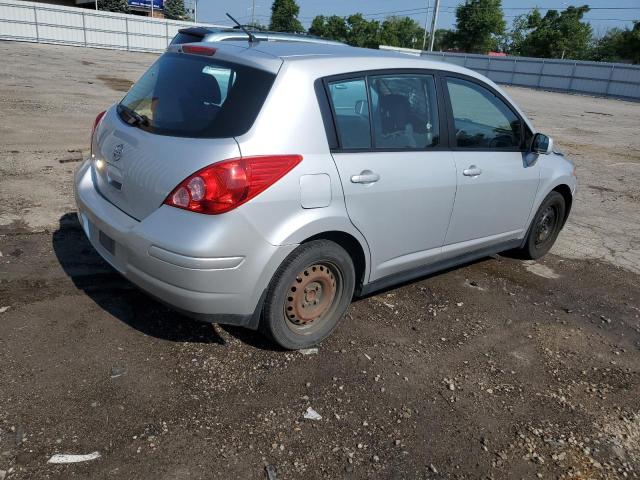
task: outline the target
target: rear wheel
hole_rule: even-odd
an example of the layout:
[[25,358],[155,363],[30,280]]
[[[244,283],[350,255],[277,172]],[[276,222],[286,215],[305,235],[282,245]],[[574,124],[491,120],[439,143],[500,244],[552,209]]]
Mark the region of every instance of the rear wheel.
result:
[[553,191],[544,199],[533,220],[526,237],[524,246],[518,251],[524,258],[533,259],[539,258],[546,254],[551,248],[555,242],[562,228],[564,221],[566,205],[564,198],[560,193]]
[[261,329],[277,343],[286,349],[295,349],[306,348],[318,343],[329,335],[336,327],[351,301],[355,285],[355,273],[353,263],[348,253],[336,243],[326,240],[317,240],[302,245],[292,252],[278,269],[271,282],[266,296],[261,325]]

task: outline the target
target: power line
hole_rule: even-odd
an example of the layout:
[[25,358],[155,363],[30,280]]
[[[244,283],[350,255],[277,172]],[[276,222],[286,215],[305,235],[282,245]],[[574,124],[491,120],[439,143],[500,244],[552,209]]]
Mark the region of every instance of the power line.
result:
[[[427,15],[435,9],[432,7],[416,7],[418,8],[395,10],[383,11],[366,13],[360,12],[354,12],[359,14],[366,18],[395,16],[401,14],[400,16],[413,17]],[[526,11],[531,11],[535,8],[542,10],[558,10],[558,7],[502,7],[503,10]],[[640,10],[640,7],[592,7],[589,11],[604,10],[627,11]],[[636,20],[628,18],[607,18],[583,17],[584,20],[595,21],[608,21],[631,22]],[[454,13],[458,6],[448,5],[441,5],[440,10],[446,13]],[[303,21],[308,21],[313,20],[317,16],[302,16],[298,18]],[[255,17],[270,18],[270,15],[260,14],[255,13]],[[520,15],[502,15],[506,18],[514,18]],[[351,15],[345,15],[341,18],[346,18]]]
[[[418,7],[413,9],[395,10],[378,12],[362,13],[362,15],[368,17],[373,16],[390,15],[409,12],[424,13],[427,11],[427,7]],[[502,7],[502,10],[511,10],[530,11],[536,8],[540,10],[558,10],[558,7],[543,7],[536,6],[532,7]],[[590,7],[589,11],[600,10],[640,10],[640,7]],[[459,7],[457,6],[444,6],[444,5],[439,8],[454,11]],[[483,7],[475,7],[481,9]]]
[[[417,8],[366,13],[361,13],[362,16],[368,18],[375,17],[394,16],[398,14],[405,14],[402,16],[407,16],[412,17],[418,15],[423,15],[428,13],[434,9],[432,8],[428,9],[424,7]],[[503,7],[503,10],[531,11],[535,8],[542,10],[557,10],[557,7],[533,7],[529,8],[525,7]],[[640,7],[592,7],[589,11],[600,10],[640,10]],[[457,9],[457,7],[451,6],[441,6],[440,8],[447,11],[445,13],[454,13]],[[634,21],[631,19],[609,19],[615,21]],[[513,18],[519,15],[503,15],[507,18]],[[300,17],[303,19],[311,19],[316,17]]]

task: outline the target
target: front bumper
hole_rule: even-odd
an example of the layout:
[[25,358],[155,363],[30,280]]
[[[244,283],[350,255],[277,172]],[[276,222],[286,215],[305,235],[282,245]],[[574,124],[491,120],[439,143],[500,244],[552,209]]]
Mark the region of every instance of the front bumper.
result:
[[208,321],[246,326],[256,328],[262,297],[276,269],[297,245],[275,246],[266,241],[238,211],[216,216],[202,215],[162,205],[153,213],[141,221],[134,219],[106,200],[95,188],[91,163],[87,160],[77,171],[74,186],[79,220],[91,244],[102,257],[130,281],[159,300],[188,315]]

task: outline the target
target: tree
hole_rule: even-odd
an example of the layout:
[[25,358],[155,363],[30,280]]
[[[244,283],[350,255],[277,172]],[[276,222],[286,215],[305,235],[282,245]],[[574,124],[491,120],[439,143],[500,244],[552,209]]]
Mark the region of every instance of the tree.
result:
[[528,18],[527,25],[530,30],[519,46],[519,54],[526,56],[552,58],[562,58],[583,59],[589,57],[592,34],[591,25],[581,22],[583,15],[589,11],[589,7],[586,5],[579,7],[570,6],[560,13],[556,10],[548,10],[543,18],[537,10],[532,11]]
[[505,52],[511,55],[519,55],[524,41],[530,31],[529,22],[529,14],[525,13],[515,17],[512,23],[512,26],[506,37],[501,49]]
[[618,62],[621,61],[631,61],[636,64],[640,63],[640,22],[635,22],[632,29],[627,28],[623,29],[615,28],[610,30],[601,38],[596,41],[592,54],[592,59],[600,61]]
[[414,20],[408,17],[398,17],[395,16],[386,18],[381,26],[380,37],[381,44],[392,46],[408,48],[421,48],[424,35],[424,29]]
[[625,39],[624,30],[619,28],[613,28],[606,32],[604,36],[594,42],[594,45],[591,57],[593,60],[614,62],[623,60],[621,56],[621,52],[624,48]]
[[376,21],[368,21],[359,13],[344,18],[335,15],[327,17],[321,15],[314,18],[308,33],[325,38],[344,42],[353,46],[369,48],[378,48],[380,41],[380,23]]
[[368,21],[359,13],[348,16],[346,20],[348,31],[348,43],[353,46],[368,48],[378,48],[380,44],[380,23],[374,20]]
[[622,56],[631,60],[635,64],[640,64],[640,21],[635,21],[632,29],[625,29],[625,38],[621,52]]
[[501,5],[501,0],[466,0],[464,4],[459,5],[456,10],[457,38],[458,47],[467,52],[486,53],[497,48],[499,44],[499,36],[503,35],[506,26]]
[[164,14],[165,18],[175,20],[182,20],[186,18],[186,12],[184,4],[184,0],[164,0]]
[[273,31],[280,32],[303,33],[304,29],[298,19],[299,7],[295,0],[274,0],[272,6],[271,21],[269,29]]
[[434,35],[434,50],[438,51],[442,51],[453,50],[457,48],[457,44],[456,31],[449,29],[437,29]]
[[334,15],[327,17],[321,15],[315,17],[312,22],[308,33],[317,36],[332,40],[348,43],[348,39],[349,33],[345,18]]
[[130,13],[127,0],[98,0],[98,9],[100,10],[113,12],[124,13]]

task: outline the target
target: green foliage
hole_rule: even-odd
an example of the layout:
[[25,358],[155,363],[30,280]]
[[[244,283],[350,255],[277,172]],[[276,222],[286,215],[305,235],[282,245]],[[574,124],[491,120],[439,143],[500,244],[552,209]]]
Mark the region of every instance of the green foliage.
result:
[[297,17],[299,13],[299,7],[295,0],[274,0],[272,6],[271,21],[269,29],[273,31],[280,32],[301,33],[305,31]]
[[503,14],[501,4],[501,0],[466,0],[464,4],[459,5],[456,10],[457,28],[457,43],[459,48],[467,52],[480,53],[486,53],[497,48],[500,42],[499,37],[504,33],[506,25]]
[[380,44],[380,23],[374,20],[368,21],[359,13],[348,16],[346,20],[348,32],[348,43],[353,46],[368,48],[378,48]]
[[417,22],[407,17],[389,17],[383,23],[373,20],[367,20],[359,13],[345,18],[334,15],[326,17],[321,15],[314,18],[309,29],[309,34],[343,42],[353,46],[369,48],[377,48],[381,44],[409,48],[421,48],[424,35],[424,31]]
[[625,41],[623,45],[623,49],[621,53],[625,58],[631,59],[634,64],[640,64],[640,21],[635,21],[633,28],[625,33]]
[[381,44],[399,47],[421,49],[424,36],[424,29],[414,20],[408,17],[397,17],[395,16],[385,19],[381,26],[380,39]]
[[[594,43],[590,25],[582,22],[583,15],[590,10],[588,6],[575,7],[570,5],[565,11],[549,10],[543,17],[537,8],[514,18],[511,28],[507,33],[500,0],[466,0],[456,10],[457,30],[438,29],[435,34],[434,50],[462,50],[468,52],[486,53],[493,50],[499,50],[509,54],[547,58],[591,59],[605,61],[630,61],[640,64],[640,22],[634,22],[633,28],[614,29]],[[382,22],[366,19],[358,13],[345,18],[336,15],[315,17],[309,30],[310,34],[360,47],[376,48],[381,44],[409,48],[421,48],[425,30],[416,22],[408,17],[389,17]],[[274,0],[274,10],[277,2],[288,2],[295,5],[294,18],[299,11],[293,0]]]
[[437,29],[435,33],[434,48],[435,51],[440,51],[455,50],[457,47],[457,42],[456,31],[449,29]]
[[529,19],[533,12],[537,12],[539,13],[537,9],[533,9],[535,10],[528,14],[522,14],[515,17],[512,23],[512,27],[507,35],[501,48],[505,52],[512,55],[519,55],[523,44],[530,30],[529,23]]
[[623,59],[619,55],[624,48],[625,38],[625,33],[624,29],[614,28],[607,32],[604,36],[594,42],[594,46],[591,57],[595,60],[600,61],[619,61]]
[[98,0],[98,9],[100,10],[113,12],[124,13],[130,13],[127,0]]
[[327,17],[321,15],[315,17],[312,22],[308,33],[317,36],[332,40],[348,43],[348,35],[349,33],[345,18],[335,15]]
[[328,17],[322,16],[316,16],[313,20],[309,32],[310,34],[347,43],[353,46],[369,48],[378,48],[380,43],[381,27],[379,22],[366,20],[362,15],[358,13],[345,18],[333,15]]
[[592,34],[591,26],[581,21],[584,14],[589,11],[589,7],[586,5],[579,7],[570,6],[560,13],[556,10],[548,10],[543,18],[537,10],[532,11],[527,20],[527,27],[532,30],[527,33],[525,38],[520,41],[513,53],[527,56],[549,58],[560,58],[585,59],[589,57]]
[[187,15],[184,4],[184,0],[164,0],[164,14],[165,18],[170,19],[177,20],[181,20],[185,19]]
[[630,61],[636,64],[640,63],[640,22],[635,22],[632,29],[627,28],[623,29],[615,28],[609,31],[601,38],[596,43],[592,55],[593,60],[614,62],[623,61],[623,62]]

